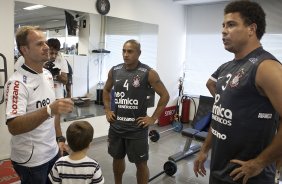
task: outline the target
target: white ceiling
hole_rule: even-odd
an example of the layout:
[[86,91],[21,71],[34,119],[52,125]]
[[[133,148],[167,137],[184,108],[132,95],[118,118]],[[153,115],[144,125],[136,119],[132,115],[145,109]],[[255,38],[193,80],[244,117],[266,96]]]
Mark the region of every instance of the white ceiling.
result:
[[[15,24],[16,28],[19,24],[22,25],[40,25],[48,23],[48,22],[52,24],[52,21],[55,25],[55,20],[62,22],[64,22],[65,18],[65,16],[64,9],[57,8],[51,7],[47,7],[40,9],[30,11],[22,9],[28,6],[35,5],[30,3],[15,1],[15,12],[14,10],[15,16]],[[186,5],[203,4],[208,4],[222,2],[227,1],[231,1],[229,0],[171,0],[174,2],[180,4]],[[74,13],[80,14],[84,14],[80,12],[76,12],[72,11]]]
[[42,22],[46,22],[54,20],[64,20],[65,18],[65,14],[63,9],[55,8],[51,7],[47,7],[40,9],[28,11],[29,10],[24,10],[23,8],[28,6],[35,5],[28,3],[15,1],[15,12],[14,10],[15,16],[15,23],[16,25],[21,24],[37,24]]
[[[15,1],[15,8],[14,12],[15,16],[15,27],[18,27],[18,25],[40,25],[44,29],[46,25],[51,26],[49,25],[54,25],[54,27],[64,27],[65,23],[65,14],[64,9],[57,8],[53,7],[45,7],[40,9],[28,11],[29,10],[24,10],[23,8],[28,6],[35,5],[33,4],[23,2]],[[71,13],[71,14],[76,15],[81,15],[85,13],[83,13],[75,11],[67,11]]]

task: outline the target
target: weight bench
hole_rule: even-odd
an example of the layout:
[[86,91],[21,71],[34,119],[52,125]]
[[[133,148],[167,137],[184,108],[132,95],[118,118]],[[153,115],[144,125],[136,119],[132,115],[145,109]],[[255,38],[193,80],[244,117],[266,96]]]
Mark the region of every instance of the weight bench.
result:
[[168,157],[168,159],[173,161],[176,162],[191,155],[200,151],[201,146],[199,145],[192,145],[192,141],[195,140],[203,142],[206,138],[207,136],[211,118],[211,112],[214,101],[214,98],[205,96],[200,96],[198,109],[196,113],[196,115],[192,123],[192,128],[187,128],[183,129],[181,133],[182,133],[183,136],[187,137],[183,150],[175,154]]
[[204,142],[207,136],[208,136],[208,132],[202,131],[200,132],[198,132],[195,136],[194,134],[195,139],[199,141]]
[[201,131],[191,128],[187,128],[182,131],[182,135],[202,142],[205,141],[206,138],[208,134],[209,133],[205,131]]

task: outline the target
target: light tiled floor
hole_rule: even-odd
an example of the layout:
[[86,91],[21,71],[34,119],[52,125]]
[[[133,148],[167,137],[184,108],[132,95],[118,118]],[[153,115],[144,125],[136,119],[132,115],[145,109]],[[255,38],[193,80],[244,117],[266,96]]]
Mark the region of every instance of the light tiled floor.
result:
[[[168,159],[168,157],[182,150],[186,140],[186,137],[184,137],[179,133],[173,131],[169,131],[160,135],[162,136],[159,141],[155,143],[150,141],[149,143],[150,147],[148,166],[149,166],[150,172],[151,177],[162,171],[163,165]],[[155,184],[182,184],[186,183],[193,184],[208,184],[208,176],[196,178],[193,172],[193,163],[194,155],[177,162],[177,170],[176,174],[172,177],[170,177],[165,174],[162,175],[150,182],[150,183]],[[107,150],[107,138],[98,140],[94,140],[90,149],[88,153],[89,156],[97,160],[101,165],[106,184],[113,184],[114,182],[112,168],[112,158],[108,155]],[[126,170],[123,177],[123,184],[133,184],[137,183],[135,175],[136,171],[135,165],[131,163],[126,159]],[[160,131],[170,128],[170,126],[160,127],[156,126],[152,127]],[[207,162],[207,168],[209,163]],[[194,143],[198,144],[197,142]]]

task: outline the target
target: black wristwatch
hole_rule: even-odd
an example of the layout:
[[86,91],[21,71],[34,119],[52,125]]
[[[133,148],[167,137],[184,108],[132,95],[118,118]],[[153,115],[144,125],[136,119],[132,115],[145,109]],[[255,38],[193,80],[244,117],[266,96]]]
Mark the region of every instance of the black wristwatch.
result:
[[63,136],[59,136],[57,137],[56,138],[57,142],[65,142],[66,140],[67,139]]

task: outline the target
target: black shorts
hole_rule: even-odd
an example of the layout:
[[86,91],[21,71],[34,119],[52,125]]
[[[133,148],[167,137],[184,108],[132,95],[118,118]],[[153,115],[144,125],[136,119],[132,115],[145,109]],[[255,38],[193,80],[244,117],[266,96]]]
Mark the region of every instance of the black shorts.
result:
[[148,137],[140,139],[128,139],[117,136],[119,135],[113,134],[109,134],[108,137],[108,153],[115,159],[122,159],[127,155],[129,161],[133,163],[137,163],[141,161],[147,161],[149,158],[149,152]]

